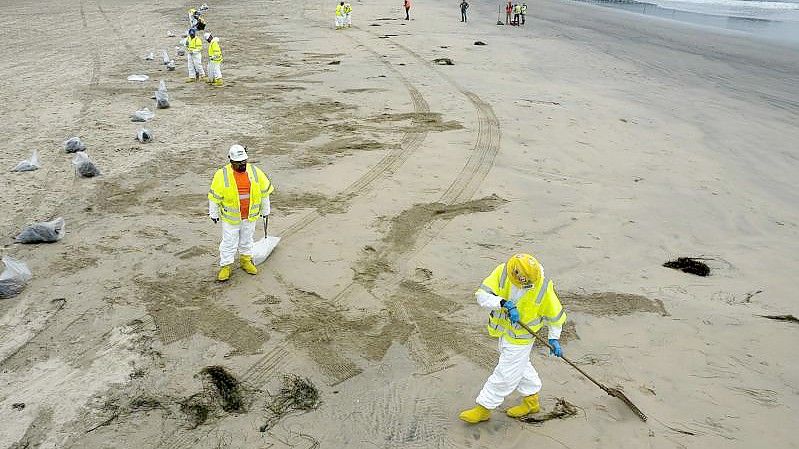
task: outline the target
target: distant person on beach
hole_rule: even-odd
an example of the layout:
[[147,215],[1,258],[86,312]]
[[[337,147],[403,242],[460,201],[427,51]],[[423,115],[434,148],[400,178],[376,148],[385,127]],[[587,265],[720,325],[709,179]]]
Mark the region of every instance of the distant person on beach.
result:
[[206,76],[202,63],[202,57],[203,43],[201,38],[197,35],[197,31],[193,28],[188,30],[188,36],[186,40],[188,71],[187,83],[198,81]]
[[411,2],[411,0],[404,0],[404,8],[406,13],[406,17],[405,20],[410,20],[409,17],[409,11],[412,5]]
[[345,27],[350,28],[351,28],[352,24],[352,7],[350,3],[349,2],[345,2],[343,6],[344,10],[344,23]]
[[460,4],[461,16],[461,21],[463,22],[467,22],[467,10],[469,6],[468,2],[466,0],[462,0]]
[[519,4],[514,4],[513,9],[514,17],[513,15],[513,20],[512,24],[515,25],[519,25],[520,21],[520,18],[521,8]]
[[526,3],[523,3],[521,7],[521,24],[524,25],[525,23],[525,18],[527,10],[527,6]]
[[208,67],[208,83],[219,88],[223,85],[221,66],[223,60],[221,48],[219,44],[219,38],[214,36],[210,32],[205,32],[204,37],[208,44],[208,54],[209,58]]
[[511,2],[512,1],[508,1],[505,8],[506,12],[506,16],[505,23],[507,25],[509,25],[511,21],[511,15],[513,10],[513,6]]
[[335,15],[335,23],[336,29],[342,29],[344,26],[344,1],[342,1],[336,6]]

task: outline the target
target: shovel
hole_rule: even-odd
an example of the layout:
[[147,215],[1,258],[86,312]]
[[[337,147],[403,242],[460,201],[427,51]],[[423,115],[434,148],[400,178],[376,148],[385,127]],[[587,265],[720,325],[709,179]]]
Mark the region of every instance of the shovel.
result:
[[[609,395],[617,398],[626,404],[642,421],[647,422],[647,416],[620,390],[616,388],[610,388],[602,384],[590,376],[574,363],[564,356],[559,357]],[[551,351],[554,348],[545,340],[532,331],[528,326],[521,322],[517,322],[521,327],[534,336],[537,341],[547,346]]]
[[253,264],[258,265],[264,262],[272,252],[280,241],[280,237],[276,236],[269,236],[267,232],[268,228],[268,216],[266,216],[263,221],[264,225],[264,238],[254,243],[253,248]]

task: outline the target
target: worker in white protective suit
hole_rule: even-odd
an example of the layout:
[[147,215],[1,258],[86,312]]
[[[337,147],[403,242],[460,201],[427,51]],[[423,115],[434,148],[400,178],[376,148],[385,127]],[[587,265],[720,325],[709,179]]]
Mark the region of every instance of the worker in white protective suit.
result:
[[222,240],[219,247],[220,255],[220,270],[217,276],[217,281],[226,281],[230,278],[235,257],[237,250],[240,255],[240,266],[246,272],[255,276],[258,271],[252,260],[253,238],[258,219],[267,217],[271,210],[269,196],[274,190],[271,182],[260,168],[248,163],[246,149],[240,145],[232,145],[229,150],[229,159],[230,163],[216,171],[208,194],[210,219],[215,223],[222,221]]
[[350,2],[345,2],[343,6],[344,18],[344,26],[347,28],[351,28],[352,24],[352,6]]
[[345,22],[345,18],[344,1],[342,1],[336,6],[335,15],[335,25],[336,29],[340,29],[344,28]]
[[188,30],[188,36],[186,40],[186,50],[188,70],[188,77],[186,81],[187,83],[199,81],[201,77],[204,78],[205,74],[202,63],[202,54],[203,46],[202,39],[197,35],[197,31],[193,28]]
[[221,66],[223,59],[221,48],[219,44],[219,37],[214,37],[211,33],[207,32],[203,35],[208,44],[208,55],[209,59],[208,66],[208,83],[214,86],[221,87],[223,84]]
[[545,278],[542,265],[530,254],[516,254],[505,263],[498,265],[483,282],[475,294],[479,305],[491,309],[487,330],[492,337],[498,338],[499,362],[476,398],[476,406],[459,414],[461,420],[472,424],[488,420],[493,410],[500,406],[506,397],[517,390],[523,396],[520,404],[508,409],[505,414],[515,419],[540,411],[539,394],[543,384],[530,361],[530,355],[534,340],[534,336],[517,324],[521,321],[535,332],[545,325],[549,327],[549,342],[552,347],[551,354],[562,357],[562,350],[558,341],[566,316],[550,279]]

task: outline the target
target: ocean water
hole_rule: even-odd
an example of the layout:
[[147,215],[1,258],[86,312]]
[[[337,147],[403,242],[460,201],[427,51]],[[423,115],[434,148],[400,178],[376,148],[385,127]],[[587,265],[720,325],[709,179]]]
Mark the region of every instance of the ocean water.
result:
[[780,41],[795,46],[799,46],[799,0],[768,1],[748,0],[576,0],[625,10],[642,14],[746,33],[763,38]]
[[771,1],[745,0],[646,0],[646,2],[662,7],[682,11],[714,15],[755,19],[797,22],[799,27],[799,0]]

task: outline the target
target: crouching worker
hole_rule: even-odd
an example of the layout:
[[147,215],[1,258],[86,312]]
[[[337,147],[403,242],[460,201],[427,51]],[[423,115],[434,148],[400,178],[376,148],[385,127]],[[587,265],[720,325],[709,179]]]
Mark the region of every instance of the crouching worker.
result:
[[245,148],[240,145],[232,145],[229,150],[229,163],[215,172],[208,195],[209,203],[209,216],[214,223],[222,222],[222,240],[220,244],[220,270],[217,277],[217,281],[225,281],[230,278],[236,252],[239,252],[241,269],[254,276],[258,271],[252,260],[253,238],[258,219],[270,215],[270,203],[269,196],[274,189],[270,181],[261,169],[247,162],[248,157]]
[[539,393],[542,383],[529,358],[535,337],[517,324],[522,322],[536,332],[545,324],[549,329],[549,343],[554,349],[551,353],[557,356],[563,355],[558,341],[566,315],[554,290],[552,281],[544,277],[543,268],[535,258],[528,254],[516,254],[505,263],[498,265],[483,282],[475,294],[479,305],[491,309],[487,328],[489,335],[498,339],[499,361],[492,375],[488,378],[476,399],[476,406],[459,414],[461,420],[472,424],[489,420],[492,410],[500,406],[506,397],[517,390],[522,396],[521,403],[508,409],[506,415],[517,418],[539,411]]

